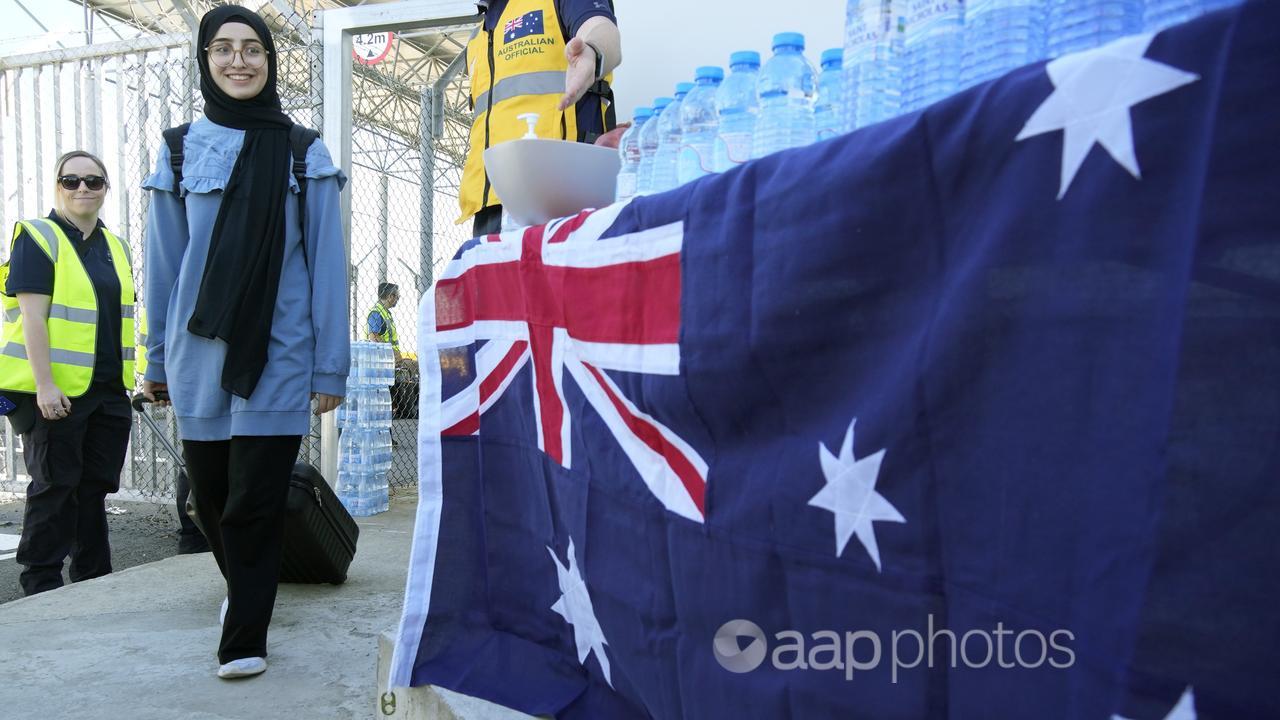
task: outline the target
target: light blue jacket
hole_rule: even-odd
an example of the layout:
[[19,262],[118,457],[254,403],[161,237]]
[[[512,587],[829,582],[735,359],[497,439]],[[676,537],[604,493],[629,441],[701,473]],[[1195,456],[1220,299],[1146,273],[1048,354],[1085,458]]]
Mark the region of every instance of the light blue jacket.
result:
[[[286,239],[279,289],[273,317],[267,364],[253,395],[244,400],[221,389],[221,376],[227,343],[195,336],[187,330],[203,275],[212,231],[222,194],[244,140],[244,132],[215,124],[203,117],[192,123],[184,144],[182,200],[174,195],[168,148],[161,144],[154,174],[142,183],[151,193],[145,240],[145,291],[143,299],[148,312],[146,380],[167,383],[182,439],[201,441],[224,440],[236,435],[305,435],[310,429],[310,393],[344,396],[349,364],[347,265],[340,221],[339,193],[347,180],[318,139],[307,153],[306,240],[304,261],[296,195],[286,199]],[[294,194],[299,190],[291,173],[288,181]]]

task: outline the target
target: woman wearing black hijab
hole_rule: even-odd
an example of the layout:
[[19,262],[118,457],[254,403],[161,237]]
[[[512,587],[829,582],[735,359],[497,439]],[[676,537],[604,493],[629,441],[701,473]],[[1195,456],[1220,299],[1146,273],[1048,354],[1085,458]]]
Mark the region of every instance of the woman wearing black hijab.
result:
[[306,152],[306,217],[300,217],[288,132],[294,123],[282,110],[276,86],[278,56],[269,30],[259,15],[239,6],[221,6],[203,16],[197,35],[205,116],[192,123],[183,143],[181,184],[176,193],[167,145],[160,146],[155,173],[143,184],[152,192],[146,236],[146,294],[150,322],[144,392],[154,400],[156,391],[167,391],[174,408],[195,500],[215,558],[227,584],[218,674],[223,679],[255,675],[265,671],[266,637],[278,585],[285,497],[302,436],[309,431],[312,398],[315,415],[335,409],[344,394],[349,357],[346,263],[339,213],[339,193],[346,180],[319,139]]

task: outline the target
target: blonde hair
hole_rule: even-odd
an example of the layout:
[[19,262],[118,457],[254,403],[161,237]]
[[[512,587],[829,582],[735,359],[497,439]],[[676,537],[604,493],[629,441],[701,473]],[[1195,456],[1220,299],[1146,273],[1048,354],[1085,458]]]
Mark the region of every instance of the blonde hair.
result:
[[78,157],[88,159],[97,165],[106,183],[104,189],[110,189],[110,180],[104,163],[96,155],[84,150],[72,150],[60,156],[55,165],[54,181],[55,185],[54,204],[60,214],[65,214],[60,201],[60,197],[56,191],[59,184],[58,178],[62,176],[65,163],[70,160]]

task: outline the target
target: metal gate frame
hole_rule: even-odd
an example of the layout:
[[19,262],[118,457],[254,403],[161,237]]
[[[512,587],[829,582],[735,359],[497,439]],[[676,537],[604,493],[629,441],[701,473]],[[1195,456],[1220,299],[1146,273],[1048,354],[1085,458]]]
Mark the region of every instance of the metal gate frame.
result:
[[[350,177],[352,170],[352,35],[364,33],[467,25],[475,23],[476,7],[474,0],[408,0],[402,2],[325,10],[317,14],[314,35],[323,47],[323,137],[336,164]],[[434,87],[423,90],[423,138],[440,137],[443,120],[443,86],[462,68],[460,55]],[[321,417],[321,472],[325,477],[336,478],[338,462],[338,436],[335,413],[329,413]],[[424,192],[421,211],[423,215],[421,252],[423,273],[427,273],[432,266],[432,210],[429,192]],[[344,241],[348,258],[351,254],[351,193],[343,193],[341,197]],[[434,176],[434,153],[423,152],[424,183],[432,183]],[[425,287],[429,287],[431,278],[424,278]]]

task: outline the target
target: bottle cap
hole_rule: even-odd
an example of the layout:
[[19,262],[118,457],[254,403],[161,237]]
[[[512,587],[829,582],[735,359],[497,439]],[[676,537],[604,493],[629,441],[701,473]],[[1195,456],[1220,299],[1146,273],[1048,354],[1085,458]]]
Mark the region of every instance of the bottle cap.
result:
[[722,68],[717,66],[700,66],[695,71],[695,78],[699,80],[706,79],[710,79],[718,81],[723,80],[724,76],[724,72]]
[[797,48],[801,50],[805,48],[804,34],[795,32],[783,32],[775,35],[773,39],[772,47],[775,51],[780,47],[788,46]]

